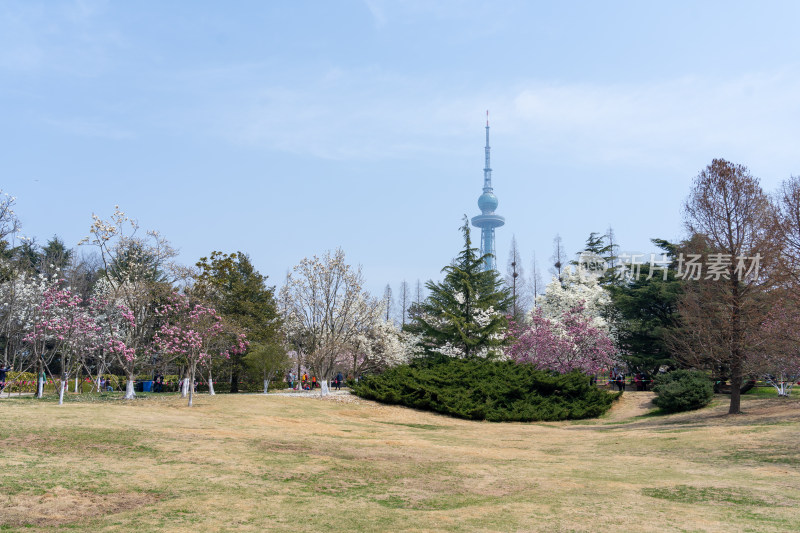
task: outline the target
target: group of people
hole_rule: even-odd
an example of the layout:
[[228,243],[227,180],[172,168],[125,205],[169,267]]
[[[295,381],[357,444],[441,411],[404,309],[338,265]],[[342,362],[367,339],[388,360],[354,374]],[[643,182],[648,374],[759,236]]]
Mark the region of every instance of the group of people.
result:
[[[314,375],[309,378],[308,372],[304,372],[301,376],[299,382],[295,380],[295,376],[291,371],[286,377],[287,382],[292,389],[297,390],[312,390],[320,387],[320,383]],[[338,372],[335,378],[331,382],[332,387],[337,390],[341,390],[341,387],[344,382],[344,377],[342,373]]]
[[[610,370],[609,383],[612,389],[615,387],[621,392],[626,390],[626,375],[621,371],[615,368]],[[638,372],[632,377],[632,382],[635,386],[637,391],[646,391],[651,381],[650,376],[645,373]]]

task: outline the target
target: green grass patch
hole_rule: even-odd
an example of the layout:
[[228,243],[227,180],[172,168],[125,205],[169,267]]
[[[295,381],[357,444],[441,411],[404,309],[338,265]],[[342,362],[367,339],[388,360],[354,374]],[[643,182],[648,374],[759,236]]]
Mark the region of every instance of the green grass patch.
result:
[[744,490],[727,489],[712,487],[697,487],[686,485],[678,485],[671,487],[647,488],[642,489],[642,494],[655,498],[679,503],[692,504],[706,504],[710,503],[743,505],[754,506],[768,505],[772,504]]
[[413,428],[417,429],[430,430],[449,429],[449,426],[435,425],[431,424],[409,423],[385,422],[379,422],[387,425],[393,425]]
[[[772,386],[767,385],[765,386],[758,386],[754,387],[745,393],[745,395],[753,397],[774,398],[782,398],[787,399],[792,398],[791,392],[789,397],[783,397],[779,396],[776,388]],[[800,386],[796,386],[799,390],[800,390]]]

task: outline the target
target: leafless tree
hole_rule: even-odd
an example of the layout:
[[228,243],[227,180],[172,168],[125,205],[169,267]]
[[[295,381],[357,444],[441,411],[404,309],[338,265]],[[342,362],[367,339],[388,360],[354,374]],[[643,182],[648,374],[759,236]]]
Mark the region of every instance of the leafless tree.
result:
[[7,193],[3,193],[2,189],[0,189],[0,242],[5,242],[6,237],[16,234],[20,228],[19,220],[14,210],[14,205],[16,201],[15,197],[11,196]]
[[410,300],[410,296],[408,283],[404,279],[401,283],[399,292],[401,317],[401,327],[404,327],[406,322]]
[[529,304],[529,298],[522,263],[522,259],[517,246],[515,236],[512,236],[511,247],[509,253],[507,268],[507,272],[505,278],[506,285],[511,288],[512,294],[512,316],[517,323],[522,321]]
[[610,254],[605,258],[606,260],[609,271],[613,271],[616,267],[617,261],[617,253],[619,249],[619,245],[616,240],[615,232],[610,225],[605,234],[608,249]]
[[553,254],[551,257],[552,265],[549,272],[560,280],[562,280],[562,273],[563,269],[566,265],[566,253],[564,249],[563,240],[558,233],[553,240]]
[[383,301],[385,316],[385,320],[388,322],[390,319],[391,313],[393,306],[394,301],[392,291],[390,284],[387,284],[385,288],[383,297]]
[[338,365],[351,355],[358,336],[369,330],[382,315],[381,300],[370,296],[363,288],[364,279],[360,267],[354,268],[346,263],[344,251],[340,249],[332,252],[328,251],[321,257],[304,258],[286,278],[286,285],[282,288],[280,298],[285,329],[293,347],[298,353],[305,365],[319,378],[326,380],[330,379]]
[[782,183],[774,197],[774,202],[776,207],[775,228],[782,247],[780,272],[786,276],[785,282],[788,287],[792,289],[796,296],[800,296],[800,176],[793,176]]
[[544,292],[545,285],[543,282],[540,268],[537,261],[535,251],[533,254],[531,275],[529,279],[529,293],[531,296],[532,304],[534,307],[537,305],[536,300],[538,296]]
[[731,383],[730,414],[740,413],[740,392],[748,367],[749,354],[757,353],[761,339],[759,335],[770,308],[769,292],[776,280],[778,247],[774,231],[774,209],[768,197],[746,167],[715,158],[695,179],[689,196],[684,205],[684,224],[691,238],[683,247],[684,255],[695,254],[707,262],[707,270],[686,284],[684,295],[678,307],[683,326],[670,335],[669,342],[686,363],[701,366],[711,365],[723,377],[728,377]]

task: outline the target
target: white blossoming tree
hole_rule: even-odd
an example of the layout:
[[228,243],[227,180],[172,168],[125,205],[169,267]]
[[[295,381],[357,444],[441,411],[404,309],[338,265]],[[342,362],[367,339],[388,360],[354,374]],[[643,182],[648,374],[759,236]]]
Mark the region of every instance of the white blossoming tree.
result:
[[379,372],[388,368],[409,362],[413,355],[417,344],[417,339],[413,335],[399,330],[393,322],[379,319],[355,337],[353,346],[348,352],[347,370],[354,376],[358,376],[368,373]]
[[94,214],[89,236],[79,243],[97,246],[102,263],[102,282],[96,290],[96,298],[107,302],[110,317],[116,313],[120,315],[119,320],[107,320],[108,346],[126,373],[127,381],[125,399],[135,398],[134,383],[136,370],[154,333],[158,298],[169,294],[173,281],[182,274],[172,259],[178,254],[157,231],[147,231],[143,236],[139,232],[139,225],[116,206],[113,214],[107,221]]
[[611,303],[611,298],[607,291],[599,284],[597,276],[590,274],[585,269],[565,267],[562,272],[561,281],[555,275],[545,289],[545,293],[537,298],[537,307],[541,308],[542,317],[553,319],[558,319],[577,307],[582,307],[582,314],[591,320],[591,326],[605,332],[607,334],[612,334],[611,329],[603,314],[605,310]]
[[327,382],[338,368],[344,365],[358,345],[358,337],[372,328],[380,319],[383,309],[380,300],[371,297],[363,288],[364,282],[360,267],[354,268],[346,263],[344,253],[340,248],[333,252],[329,251],[319,257],[305,258],[288,274],[280,297],[286,337],[289,345],[296,351],[302,363],[318,378]]

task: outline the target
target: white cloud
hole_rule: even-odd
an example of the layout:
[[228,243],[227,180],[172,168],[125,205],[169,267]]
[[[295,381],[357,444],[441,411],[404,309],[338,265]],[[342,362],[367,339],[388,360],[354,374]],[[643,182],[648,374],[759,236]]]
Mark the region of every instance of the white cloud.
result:
[[465,141],[471,143],[486,108],[491,109],[492,121],[510,142],[553,157],[562,156],[593,164],[666,165],[687,158],[725,156],[729,153],[743,154],[787,164],[796,160],[796,147],[800,142],[795,122],[799,110],[800,78],[794,69],[747,75],[722,80],[691,77],[646,83],[612,84],[527,82],[508,88],[480,87],[471,92],[436,79],[416,80],[377,70],[332,69],[303,84],[251,87],[206,107],[212,117],[208,127],[235,142],[330,159],[373,159],[427,153],[465,154]]
[[776,72],[746,75],[724,80],[710,80],[697,77],[642,84],[533,84],[518,91],[508,112],[514,120],[520,136],[534,135],[550,149],[568,144],[575,147],[576,154],[583,159],[613,161],[652,162],[664,157],[679,157],[688,153],[711,152],[712,157],[722,151],[753,151],[785,159],[792,158],[799,139],[795,122],[800,106],[796,97],[800,88],[800,79],[795,68]]

